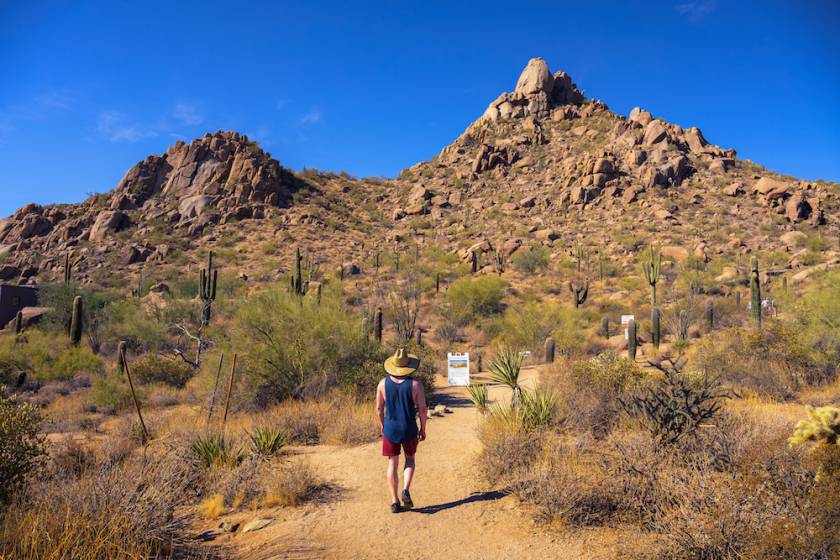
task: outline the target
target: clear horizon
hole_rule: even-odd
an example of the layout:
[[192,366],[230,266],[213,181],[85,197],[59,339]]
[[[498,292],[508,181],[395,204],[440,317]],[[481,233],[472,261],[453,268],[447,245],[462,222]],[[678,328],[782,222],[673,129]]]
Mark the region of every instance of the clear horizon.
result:
[[776,172],[805,179],[840,180],[840,41],[835,32],[840,20],[838,3],[725,2],[679,0],[675,2],[603,2],[597,8],[533,2],[516,6],[524,17],[511,18],[494,1],[476,9],[433,2],[417,8],[405,5],[361,9],[336,2],[257,4],[232,12],[228,5],[191,2],[128,4],[46,2],[35,6],[0,3],[0,63],[6,82],[0,90],[0,167],[3,171],[0,218],[28,203],[79,202],[89,193],[110,191],[131,166],[181,139],[188,141],[217,130],[236,130],[254,139],[285,166],[297,170],[310,167],[362,176],[394,176],[402,169],[434,156],[475,120],[500,93],[511,90],[529,58],[543,57],[553,71],[566,70],[588,97],[603,100],[614,112],[625,115],[636,105],[683,127],[699,126],[708,140]]

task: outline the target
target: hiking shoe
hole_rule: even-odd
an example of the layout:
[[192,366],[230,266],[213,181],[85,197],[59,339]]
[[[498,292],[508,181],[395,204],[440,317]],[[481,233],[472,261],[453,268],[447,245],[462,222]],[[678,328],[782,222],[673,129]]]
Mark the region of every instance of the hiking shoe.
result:
[[409,493],[408,490],[403,490],[401,497],[403,504],[404,508],[411,509],[413,506],[413,502]]
[[399,513],[401,510],[400,504],[397,502],[393,502],[395,503],[392,503],[390,508],[392,513]]

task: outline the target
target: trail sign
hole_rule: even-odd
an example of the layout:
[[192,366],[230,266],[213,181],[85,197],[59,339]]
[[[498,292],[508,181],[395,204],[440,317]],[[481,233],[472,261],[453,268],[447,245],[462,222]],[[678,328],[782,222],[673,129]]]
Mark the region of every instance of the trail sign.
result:
[[448,373],[448,386],[470,386],[469,363],[469,353],[448,353],[447,357]]
[[630,321],[634,321],[635,319],[634,315],[621,315],[621,325],[624,330],[624,334],[625,340],[629,339],[628,329]]

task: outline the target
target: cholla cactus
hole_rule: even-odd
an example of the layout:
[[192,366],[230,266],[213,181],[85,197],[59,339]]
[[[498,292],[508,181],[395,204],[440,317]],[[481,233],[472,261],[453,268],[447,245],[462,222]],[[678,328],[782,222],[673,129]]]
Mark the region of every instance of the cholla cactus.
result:
[[788,441],[790,445],[798,445],[808,442],[825,443],[831,445],[840,445],[840,408],[828,406],[815,408],[810,406],[805,406],[808,419],[799,421],[796,425],[792,436]]

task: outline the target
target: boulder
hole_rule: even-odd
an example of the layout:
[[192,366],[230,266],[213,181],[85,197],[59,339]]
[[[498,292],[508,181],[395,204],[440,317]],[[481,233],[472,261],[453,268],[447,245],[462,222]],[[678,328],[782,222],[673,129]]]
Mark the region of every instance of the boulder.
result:
[[17,280],[21,274],[21,270],[17,267],[13,265],[9,264],[0,265],[0,281],[4,281]]
[[196,218],[204,213],[214,202],[214,197],[205,195],[195,195],[197,196],[187,197],[181,200],[178,207],[178,211],[182,220],[190,220]]
[[789,222],[795,223],[807,218],[811,215],[812,207],[806,198],[800,194],[796,194],[787,201],[785,205],[785,215]]
[[646,146],[652,146],[661,142],[667,138],[667,131],[662,122],[658,119],[652,121],[646,126],[644,135],[641,143]]
[[723,191],[725,195],[732,196],[738,196],[744,194],[743,184],[736,182],[724,187]]
[[781,181],[767,177],[762,177],[753,185],[753,191],[762,195],[767,195],[773,192],[784,194],[789,193],[790,185]]
[[543,241],[552,241],[558,239],[560,236],[555,230],[548,228],[547,229],[537,230],[534,234],[537,239]]
[[125,228],[129,223],[128,215],[121,211],[103,211],[98,215],[91,228],[89,238],[92,241],[101,241],[108,235],[119,231]]
[[542,58],[532,58],[528,63],[518,79],[514,92],[523,94],[527,96],[540,92],[551,93],[554,83],[554,77],[551,73],[547,64]]
[[534,206],[535,206],[536,201],[536,197],[534,196],[526,196],[526,197],[522,199],[519,201],[519,205],[523,208],[530,208]]
[[673,259],[678,262],[682,262],[689,257],[689,251],[683,247],[677,246],[662,246],[661,249],[661,253],[663,257],[669,257]]
[[643,110],[639,107],[635,107],[631,110],[628,121],[637,123],[643,127],[646,127],[653,119],[652,115],[650,112]]
[[801,246],[807,238],[807,236],[804,232],[798,231],[791,231],[783,234],[778,238],[786,248],[793,248]]

